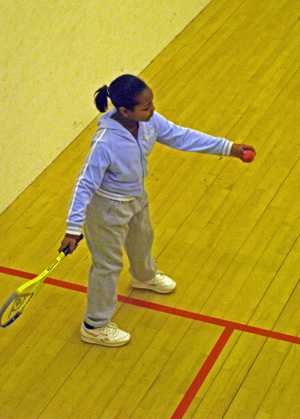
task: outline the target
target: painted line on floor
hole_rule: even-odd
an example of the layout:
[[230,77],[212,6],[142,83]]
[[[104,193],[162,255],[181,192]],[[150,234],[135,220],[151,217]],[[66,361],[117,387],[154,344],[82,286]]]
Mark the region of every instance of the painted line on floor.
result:
[[219,358],[219,357],[226,345],[232,334],[234,330],[229,328],[225,328],[200,369],[198,373],[179,404],[171,418],[172,419],[181,419],[187,411],[201,387],[205,381],[209,373]]
[[[179,317],[202,322],[212,324],[223,328],[224,329],[219,338],[201,367],[199,371],[174,412],[171,419],[179,419],[183,417],[212,369],[219,358],[222,352],[229,340],[233,332],[236,330],[296,344],[300,344],[300,337],[295,336],[249,325],[237,322],[230,321],[211,316],[204,315],[197,313],[152,302],[122,295],[118,295],[118,301],[127,304],[163,313],[174,315]],[[78,292],[87,293],[87,287],[83,285],[50,277],[45,280],[46,284]],[[0,266],[0,273],[22,278],[27,279],[33,279],[37,275],[19,270]]]
[[[148,301],[122,295],[118,295],[118,301],[128,304],[153,310],[173,315],[180,317],[207,323],[215,325],[224,328],[240,331],[265,337],[288,342],[296,344],[300,344],[300,337],[267,329],[227,320],[190,311],[155,303]],[[87,287],[82,285],[49,277],[45,281],[45,283],[62,288],[84,293],[87,293]],[[0,272],[8,275],[15,276],[27,279],[32,279],[37,276],[34,274],[6,267],[0,266]]]

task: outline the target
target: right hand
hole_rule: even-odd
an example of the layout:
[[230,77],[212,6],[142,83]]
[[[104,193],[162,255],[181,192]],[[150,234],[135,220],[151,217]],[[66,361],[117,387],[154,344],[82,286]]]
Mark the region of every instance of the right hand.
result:
[[63,252],[61,251],[65,250],[68,246],[69,250],[68,254],[70,254],[76,249],[79,242],[83,237],[83,235],[75,235],[67,233],[66,232],[64,239],[62,240],[60,248],[59,247],[58,252]]
[[255,148],[251,146],[246,144],[238,144],[234,143],[231,149],[231,151],[230,155],[238,158],[244,162],[245,162],[243,155],[244,151],[248,151],[248,150],[253,152],[256,154]]

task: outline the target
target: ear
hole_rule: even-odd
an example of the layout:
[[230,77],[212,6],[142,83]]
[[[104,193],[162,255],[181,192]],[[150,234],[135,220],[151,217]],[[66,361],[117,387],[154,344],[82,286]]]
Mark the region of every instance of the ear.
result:
[[130,115],[130,111],[124,107],[120,107],[119,110],[119,111],[123,117],[128,118]]

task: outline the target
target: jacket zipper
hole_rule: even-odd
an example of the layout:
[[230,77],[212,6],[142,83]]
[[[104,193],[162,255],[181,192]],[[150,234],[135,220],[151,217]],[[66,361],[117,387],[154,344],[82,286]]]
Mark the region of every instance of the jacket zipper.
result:
[[143,155],[140,143],[138,139],[139,138],[134,139],[136,140],[139,150],[140,154],[140,160],[142,169],[143,183],[143,191],[144,189],[144,172],[143,159]]

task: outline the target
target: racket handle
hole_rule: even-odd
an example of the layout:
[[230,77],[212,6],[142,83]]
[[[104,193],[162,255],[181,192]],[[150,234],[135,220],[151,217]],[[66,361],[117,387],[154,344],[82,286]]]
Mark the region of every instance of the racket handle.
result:
[[65,255],[66,256],[70,253],[70,249],[71,248],[67,247],[63,250],[63,252]]

